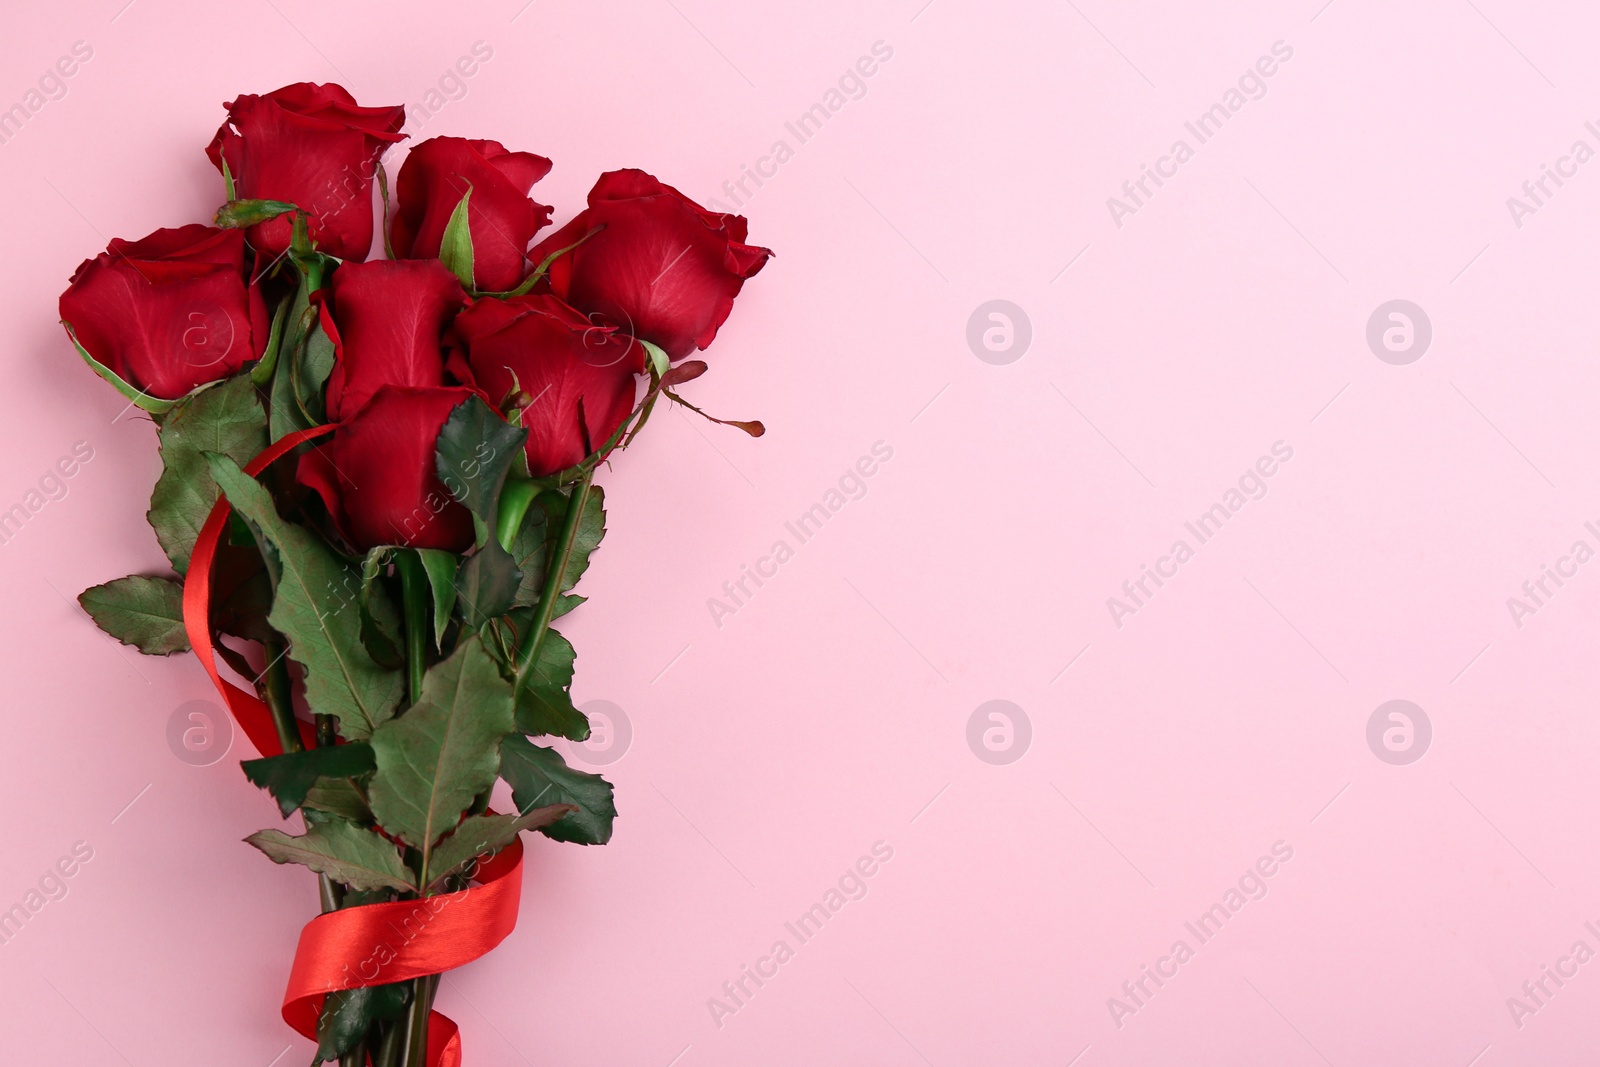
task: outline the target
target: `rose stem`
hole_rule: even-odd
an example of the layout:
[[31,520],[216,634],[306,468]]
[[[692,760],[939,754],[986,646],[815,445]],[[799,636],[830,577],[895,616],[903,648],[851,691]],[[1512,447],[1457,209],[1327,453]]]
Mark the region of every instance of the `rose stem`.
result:
[[275,635],[263,645],[268,662],[263,672],[260,686],[263,698],[269,709],[283,753],[303,752],[304,747],[292,706],[290,691],[291,684],[286,657],[286,646],[283,639]]
[[523,636],[518,654],[518,666],[514,684],[514,699],[519,699],[531,676],[558,603],[562,583],[590,488],[593,473],[591,469],[584,472],[573,486],[559,539],[553,552],[536,616],[527,634]]
[[400,1038],[403,1032],[404,1024],[404,1015],[390,1023],[384,1033],[375,1062],[378,1067],[398,1067],[399,1060]]
[[[305,750],[292,705],[291,686],[284,641],[275,634],[265,645],[265,653],[269,658],[260,689],[271,714],[283,751],[288,754]],[[335,910],[341,905],[342,888],[324,873],[318,876],[320,911],[325,913]],[[332,742],[331,718],[318,716],[318,746]]]
[[[401,550],[395,557],[396,568],[401,579],[409,698],[413,706],[420,698],[425,674],[429,616],[430,588],[419,557],[411,550]],[[428,1018],[435,976],[422,976],[413,980],[412,998],[404,1015],[394,1025],[399,1034],[396,1061],[408,1067],[423,1067],[426,1059]],[[419,889],[426,894],[426,869],[419,874]]]
[[413,550],[400,550],[395,557],[395,564],[401,580],[405,630],[409,701],[413,704],[419,700],[426,669],[426,649],[428,632],[429,590],[426,575],[419,558]]
[[407,1018],[403,1021],[409,1026],[403,1044],[406,1050],[405,1067],[426,1067],[428,1041],[427,1034],[432,1002],[441,976],[436,974],[416,978],[414,996]]
[[351,1048],[347,1053],[340,1058],[340,1067],[367,1067],[367,1050],[368,1042],[367,1037],[363,1036]]
[[[272,658],[266,671],[263,692],[285,753],[304,751],[304,747],[292,706],[289,673],[282,639],[275,637],[266,646],[266,654]],[[338,909],[342,902],[342,887],[325,874],[318,874],[320,911],[326,913]],[[317,747],[333,743],[333,730],[331,717],[319,715],[317,719]],[[342,1067],[364,1067],[362,1060],[341,1057]]]

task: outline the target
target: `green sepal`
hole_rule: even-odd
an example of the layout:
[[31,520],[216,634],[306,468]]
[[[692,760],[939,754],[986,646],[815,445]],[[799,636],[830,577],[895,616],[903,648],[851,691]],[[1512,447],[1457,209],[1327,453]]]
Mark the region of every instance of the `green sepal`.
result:
[[481,294],[503,299],[526,295],[546,275],[553,264],[559,257],[572,251],[605,228],[603,224],[592,228],[574,243],[549,254],[541,262],[516,288],[507,291]]
[[496,517],[496,539],[504,549],[510,550],[540,489],[533,480],[508,477],[502,487]]
[[280,301],[271,321],[268,341],[261,358],[249,372],[250,381],[258,387],[265,387],[271,382],[279,357],[285,326],[294,297],[290,296]]
[[306,212],[296,210],[292,220],[291,237],[289,253],[292,261],[303,270],[316,255],[315,245],[309,234],[309,221]]
[[428,580],[433,600],[435,646],[440,649],[454,609],[457,594],[456,579],[458,560],[454,554],[441,549],[416,549]]
[[80,355],[95,373],[114,387],[123,397],[142,410],[155,415],[163,415],[183,400],[209,388],[216,383],[208,383],[200,386],[185,397],[177,400],[169,400],[151,396],[127,382],[113,371],[96,360],[79,342],[72,326],[63,320],[68,335]]
[[376,167],[376,178],[381,198],[381,206],[382,214],[380,219],[382,236],[386,259],[393,260],[397,258],[394,253],[391,234],[390,197],[386,169],[380,162]]
[[215,213],[213,221],[215,226],[227,229],[245,228],[265,222],[296,209],[296,205],[287,202],[264,199],[231,199]]
[[469,204],[472,188],[469,182],[467,191],[452,212],[442,236],[438,258],[443,265],[454,273],[468,292],[474,292],[474,253],[469,221]]
[[659,378],[666,375],[671,369],[671,360],[667,353],[657,345],[641,338],[635,338],[645,349],[650,359],[655,376]]

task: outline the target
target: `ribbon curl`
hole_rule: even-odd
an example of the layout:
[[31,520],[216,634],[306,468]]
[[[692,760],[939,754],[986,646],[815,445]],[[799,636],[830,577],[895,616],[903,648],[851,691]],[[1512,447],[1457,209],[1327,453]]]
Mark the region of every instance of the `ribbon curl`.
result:
[[[356,906],[319,915],[302,928],[281,1010],[285,1022],[314,1042],[322,1003],[329,992],[409,980],[454,969],[487,954],[514,930],[520,907],[523,848],[519,839],[477,868],[477,887],[421,899]],[[213,564],[232,509],[224,496],[212,509],[197,539],[183,588],[183,616],[191,647],[251,744],[264,757],[283,751],[269,709],[260,699],[223,679],[218,670],[209,619]],[[429,1017],[427,1063],[430,1067],[461,1067],[461,1040],[456,1023],[434,1010]],[[299,445],[334,430],[331,424],[288,434],[255,457],[243,470],[253,477]],[[300,721],[299,728],[308,748],[315,742],[311,726]]]

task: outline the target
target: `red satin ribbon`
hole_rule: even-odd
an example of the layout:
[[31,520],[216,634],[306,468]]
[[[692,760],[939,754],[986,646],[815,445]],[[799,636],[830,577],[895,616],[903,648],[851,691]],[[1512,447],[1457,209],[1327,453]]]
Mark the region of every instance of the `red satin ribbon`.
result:
[[[448,971],[485,955],[509,935],[516,923],[520,903],[523,851],[518,840],[478,868],[475,887],[426,899],[366,905],[325,913],[311,920],[301,932],[281,1011],[286,1023],[313,1041],[322,1003],[328,992],[403,981]],[[282,751],[269,709],[261,700],[224,680],[219,674],[209,623],[212,568],[231,509],[224,497],[214,506],[197,539],[184,586],[184,619],[191,646],[250,742],[265,757]],[[461,1045],[457,1024],[435,1010],[428,1021],[428,1067],[460,1067]],[[302,443],[332,431],[330,425],[289,434],[255,457],[243,470],[252,477]],[[307,744],[313,744],[313,730],[304,721],[298,725]]]

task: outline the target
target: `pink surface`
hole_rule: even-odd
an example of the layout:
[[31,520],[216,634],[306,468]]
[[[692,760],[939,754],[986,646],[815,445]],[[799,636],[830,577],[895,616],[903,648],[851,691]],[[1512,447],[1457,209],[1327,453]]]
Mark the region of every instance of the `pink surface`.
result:
[[[163,563],[142,517],[158,466],[151,430],[77,362],[55,322],[55,300],[73,266],[115,237],[205,218],[221,194],[202,152],[229,97],[303,79],[341,81],[369,104],[452,98],[412,131],[493,137],[556,160],[538,194],[568,218],[599,170],[633,164],[750,217],[752,238],[780,253],[742,296],[693,395],[717,414],[766,420],[762,441],[668,414],[605,476],[611,529],[566,630],[580,651],[576,696],[619,706],[618,833],[604,850],[532,841],[521,927],[495,954],[449,977],[439,1001],[463,1026],[468,1065],[1081,1064],[1557,1065],[1592,1052],[1600,1000],[1600,812],[1595,797],[1600,498],[1594,315],[1600,163],[1566,156],[1600,147],[1592,6],[1477,0],[998,5],[946,0],[756,7],[704,0],[459,5],[103,0],[16,6],[0,44],[0,106],[19,101],[79,40],[94,54],[0,149],[4,361],[0,505],[43,504],[0,549],[5,658],[0,909],[62,886],[0,950],[0,1056],[6,1063],[291,1065],[311,1055],[275,1012],[298,927],[315,910],[314,882],[239,843],[276,815],[229,758],[193,767],[169,748],[168,722],[186,702],[215,700],[193,659],[145,660],[103,638],[70,601],[82,587]],[[1399,354],[1367,344],[1368,317],[1392,299],[1424,308],[1432,344]],[[1391,699],[1422,708],[1432,736],[1395,756],[1367,723]],[[968,318],[993,299],[1012,301],[1032,323],[1026,353],[1005,321]],[[94,456],[63,484],[46,476],[80,441]],[[789,126],[816,103],[838,105],[803,143]],[[494,54],[467,80],[449,72],[481,40]],[[830,517],[803,542],[788,526],[819,502]],[[1227,519],[1202,542],[1187,526],[1218,503]],[[784,925],[839,903],[807,941]],[[1203,140],[1187,128],[1217,103],[1228,117]],[[1188,927],[1217,903],[1228,918],[1204,940]]]

